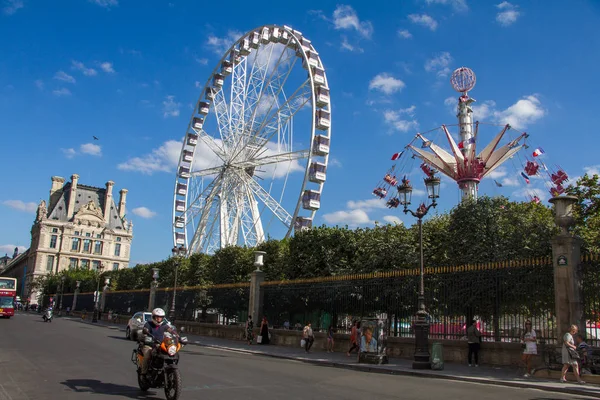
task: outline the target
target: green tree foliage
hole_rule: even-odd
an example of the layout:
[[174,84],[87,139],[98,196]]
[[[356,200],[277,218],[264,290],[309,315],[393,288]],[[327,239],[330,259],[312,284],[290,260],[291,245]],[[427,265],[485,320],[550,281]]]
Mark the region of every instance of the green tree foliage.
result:
[[574,232],[584,240],[584,246],[591,252],[596,252],[600,251],[600,186],[599,177],[596,173],[592,176],[586,174],[578,179],[575,185],[571,185],[567,188],[567,192],[578,197],[578,201],[575,207],[575,212],[576,224]]

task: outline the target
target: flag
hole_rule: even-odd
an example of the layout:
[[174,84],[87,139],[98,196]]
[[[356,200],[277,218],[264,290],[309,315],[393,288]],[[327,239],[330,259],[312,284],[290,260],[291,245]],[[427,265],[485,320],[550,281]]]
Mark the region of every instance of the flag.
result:
[[391,160],[395,161],[396,160],[399,158],[400,158],[403,153],[403,151],[398,153],[393,154],[393,157],[392,155]]
[[528,185],[530,182],[529,177],[523,172],[521,172],[521,175],[525,180]]
[[541,148],[536,148],[533,153],[533,157],[535,157],[540,156],[540,155],[545,153],[543,149],[540,147]]
[[431,143],[431,141],[424,141],[421,147],[422,148],[426,148],[430,147]]
[[503,185],[496,180],[494,180],[495,183],[497,187],[503,187]]
[[463,150],[464,146],[475,143],[475,138],[473,137],[470,138],[464,141],[462,141],[458,143],[458,148]]

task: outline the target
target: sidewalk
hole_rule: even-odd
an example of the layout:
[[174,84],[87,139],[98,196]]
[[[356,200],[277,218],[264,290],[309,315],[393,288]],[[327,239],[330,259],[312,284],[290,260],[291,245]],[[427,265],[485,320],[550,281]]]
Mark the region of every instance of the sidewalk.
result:
[[[454,380],[458,381],[535,389],[554,392],[600,397],[600,386],[587,384],[581,385],[574,383],[561,383],[555,380],[547,380],[535,378],[523,378],[518,375],[518,371],[514,369],[482,366],[477,368],[453,363],[446,363],[443,371],[423,370],[412,370],[412,360],[391,358],[389,364],[379,365],[361,364],[357,363],[356,356],[347,357],[346,353],[331,353],[316,351],[307,354],[300,346],[296,348],[271,345],[249,345],[245,342],[186,334],[190,344],[243,353],[305,362],[317,365],[349,369],[374,373],[380,373]],[[124,332],[126,326],[110,324],[104,321],[95,324]],[[83,321],[78,318],[64,317],[63,318],[91,324],[90,320]]]

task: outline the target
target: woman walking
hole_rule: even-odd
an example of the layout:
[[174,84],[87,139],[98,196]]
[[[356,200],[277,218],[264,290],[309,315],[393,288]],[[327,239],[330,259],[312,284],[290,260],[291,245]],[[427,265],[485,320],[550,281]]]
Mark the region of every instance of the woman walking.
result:
[[303,338],[305,341],[305,352],[308,353],[314,342],[314,334],[312,328],[311,322],[309,320],[303,330]]
[[533,356],[537,354],[536,333],[532,326],[532,322],[528,320],[525,323],[525,330],[521,338],[524,348],[522,356],[522,360],[526,367],[526,372],[523,377],[530,377],[532,372],[531,367],[531,360]]
[[358,332],[357,321],[354,321],[351,329],[350,340],[350,344],[351,344],[350,348],[347,353],[348,358],[354,349],[359,349],[358,340]]
[[328,329],[327,344],[327,351],[330,352],[334,352],[334,330],[332,325],[330,325]]
[[478,363],[479,359],[478,355],[480,347],[480,343],[481,333],[477,328],[476,323],[477,325],[477,320],[472,320],[472,324],[467,330],[468,348],[469,346],[468,355],[468,365],[472,367],[472,359],[474,355],[475,367],[479,367]]
[[254,338],[253,329],[254,326],[253,323],[251,314],[248,318],[246,325],[246,338],[248,342],[249,345],[251,345]]
[[578,333],[578,329],[577,325],[571,325],[570,331],[565,334],[563,338],[562,357],[563,369],[562,367],[560,382],[567,382],[566,377],[566,373],[571,366],[578,383],[583,384],[585,383],[581,378],[579,374],[578,361],[580,357],[579,356],[576,350],[576,345],[575,347],[573,336]]
[[260,336],[262,337],[261,340],[260,344],[269,344],[269,334],[268,323],[267,319],[263,315],[263,318],[261,322]]

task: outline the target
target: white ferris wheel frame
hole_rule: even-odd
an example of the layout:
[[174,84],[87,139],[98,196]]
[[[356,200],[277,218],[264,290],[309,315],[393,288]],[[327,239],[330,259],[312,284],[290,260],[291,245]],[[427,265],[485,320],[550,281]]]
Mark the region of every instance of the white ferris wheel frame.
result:
[[[257,199],[288,228],[285,237],[289,237],[295,229],[309,229],[319,206],[328,164],[331,133],[331,104],[326,72],[319,56],[312,44],[302,33],[287,26],[264,25],[245,34],[227,50],[212,72],[203,88],[189,122],[183,142],[176,173],[173,201],[172,234],[175,246],[185,246],[189,254],[205,251],[209,253],[227,245],[237,244],[241,228],[245,245],[252,247],[264,241],[265,237]],[[298,59],[302,60],[302,67],[308,71],[308,79],[277,109],[275,114],[269,115],[272,105],[259,129],[255,131],[254,118],[257,110],[253,111],[249,134],[251,140],[243,143],[242,137],[234,138],[237,131],[233,125],[246,126],[244,111],[248,97],[245,72],[251,67],[248,77],[252,81],[255,63],[250,65],[247,59],[251,52],[271,44],[281,43],[285,47],[265,86],[265,80],[268,69],[268,62],[255,106],[257,109],[265,87],[269,88],[283,56],[289,48],[296,53],[294,63],[287,73],[277,94],[281,92]],[[287,107],[287,111],[291,110],[290,102],[301,89],[307,89],[306,84],[310,84],[311,120],[310,148],[262,157],[257,154],[267,146],[274,134],[281,135],[278,127],[256,151],[245,149],[248,143],[255,144],[266,124],[276,117],[279,127],[282,108]],[[292,215],[257,182],[253,173],[255,168],[265,165],[293,161],[306,158],[306,166],[298,200]],[[198,143],[202,142],[223,161],[223,165],[198,171],[192,171]],[[206,103],[214,109],[222,147],[204,130],[198,119],[204,120],[209,114],[209,110],[200,106]],[[205,242],[213,230],[216,219],[210,222],[211,207],[219,206],[219,244],[212,246]],[[189,193],[193,179],[211,175],[216,177],[199,193]],[[216,79],[232,78],[230,104],[226,104],[222,83],[218,88],[214,85]],[[303,196],[308,192],[307,198],[316,193],[320,199],[317,206],[303,206]],[[318,159],[317,165],[325,171],[319,179],[310,174],[314,159]],[[293,116],[307,104],[308,100],[287,117],[288,129],[293,129]],[[234,203],[236,210],[232,227],[227,206]],[[251,227],[243,226],[243,212],[250,213]],[[326,94],[326,102],[317,98],[322,89]],[[229,142],[236,139],[231,158]],[[198,226],[190,226],[199,212]],[[222,124],[233,129],[226,133],[222,132]],[[221,74],[229,64],[231,71],[225,75]],[[299,216],[301,210],[309,211],[307,216]],[[236,195],[233,203],[230,197],[232,189]],[[247,235],[251,230],[254,236],[249,239]],[[242,79],[242,88],[236,80]],[[290,135],[290,150],[293,142]],[[242,102],[234,106],[235,101]],[[252,173],[243,173],[251,169]]]

